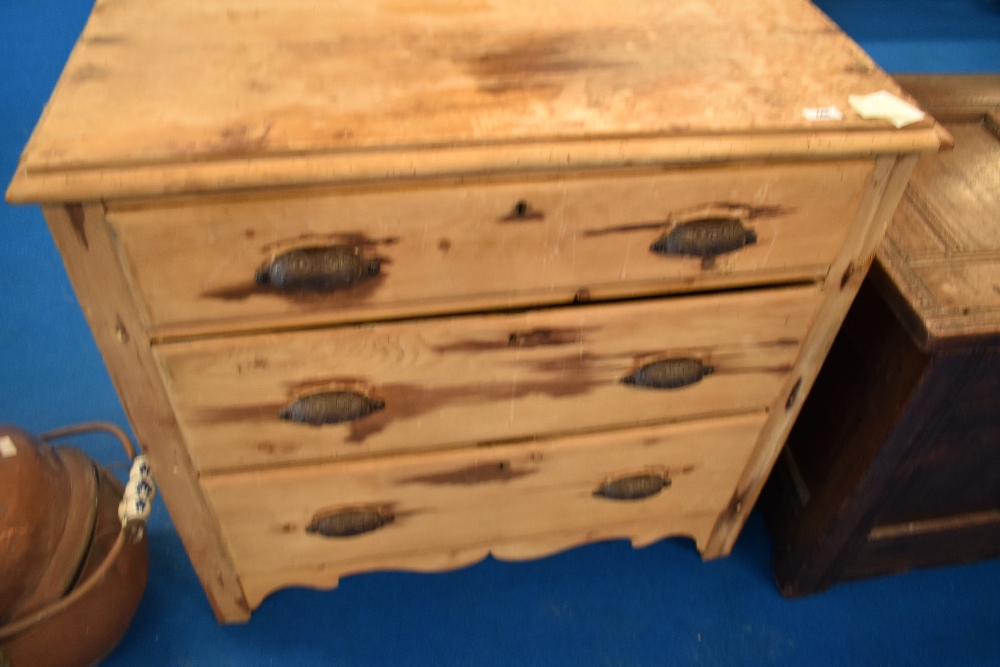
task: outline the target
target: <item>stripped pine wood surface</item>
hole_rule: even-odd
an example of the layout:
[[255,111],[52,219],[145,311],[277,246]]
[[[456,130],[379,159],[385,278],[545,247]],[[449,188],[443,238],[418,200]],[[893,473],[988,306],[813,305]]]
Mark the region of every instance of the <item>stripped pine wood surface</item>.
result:
[[148,0],[141,2],[99,1],[23,159],[27,173],[219,159],[430,146],[448,146],[598,137],[785,132],[815,129],[801,114],[802,107],[842,106],[846,119],[819,132],[882,129],[880,122],[860,120],[847,106],[847,95],[899,87],[811,3],[773,0],[734,4],[720,0],[687,0],[683,3],[530,1],[383,0],[359,5],[346,0],[224,3]]
[[[783,385],[819,303],[814,285],[787,289],[535,311],[517,314],[451,318],[167,344],[155,348],[177,416],[197,468],[206,471],[500,441],[546,434],[764,409]],[[330,392],[349,392],[383,404],[381,409],[352,421],[316,426],[278,417],[283,410],[302,398]],[[622,382],[645,365],[669,359],[694,359],[712,370],[699,381],[673,389],[652,389]]]
[[100,205],[45,206],[44,214],[84,313],[141,448],[150,462],[158,488],[217,618],[231,622],[249,619],[250,611],[221,537],[215,516],[208,506],[172,409],[124,276],[115,261],[115,249]]
[[[314,192],[294,197],[229,197],[156,206],[111,207],[108,214],[140,300],[145,305],[151,335],[160,338],[288,325],[290,316],[295,325],[431,314],[450,309],[481,310],[490,305],[519,306],[703,289],[773,281],[822,278],[843,242],[873,165],[871,161],[682,170],[643,176],[591,178],[324,195]],[[336,290],[291,291],[255,283],[256,272],[286,252],[314,248],[345,248],[378,265],[377,273]],[[649,246],[682,223],[712,219],[733,219],[755,236],[750,244],[707,260],[653,252]]]
[[734,492],[729,509],[720,519],[704,554],[709,558],[728,554],[759,496],[771,470],[832,345],[838,331],[874,259],[878,245],[899,202],[916,163],[917,155],[884,156],[877,161],[874,175],[863,198],[849,236],[823,285],[822,303],[803,343],[802,350],[783,388],[769,409],[769,417],[748,466]]
[[571,171],[695,166],[718,163],[831,159],[875,158],[879,155],[937,150],[944,139],[938,125],[901,130],[843,131],[813,131],[790,134],[683,136],[574,140],[489,146],[450,146],[361,153],[336,153],[303,156],[257,157],[253,159],[191,161],[165,165],[132,165],[58,171],[38,171],[20,165],[5,197],[15,203],[114,200],[225,192],[251,192],[259,189],[338,185],[355,186],[380,182],[387,185],[442,180],[459,183],[475,178],[550,175]]
[[[744,466],[766,415],[759,413],[706,422],[690,423],[449,452],[208,477],[204,483],[236,562],[251,605],[256,606],[271,590],[290,585],[333,587],[341,576],[359,571],[386,569],[447,570],[478,561],[490,553],[505,559],[528,559],[594,540],[628,537],[639,547],[671,534],[691,535],[702,550],[717,517],[728,505],[728,493]],[[379,512],[382,519],[367,526],[371,532],[328,537],[317,530],[318,520],[347,511]],[[594,494],[608,483],[639,476],[659,479],[664,486],[643,490],[650,496],[623,501]]]

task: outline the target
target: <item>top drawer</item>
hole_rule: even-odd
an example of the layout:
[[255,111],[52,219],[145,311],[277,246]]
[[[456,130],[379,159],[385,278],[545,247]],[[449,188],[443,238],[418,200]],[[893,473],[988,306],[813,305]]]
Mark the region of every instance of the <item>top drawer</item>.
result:
[[843,240],[873,167],[870,161],[733,166],[622,177],[600,177],[387,190],[202,200],[158,207],[113,207],[108,214],[153,338],[306,323],[362,321],[376,318],[557,303],[570,300],[684,291],[824,275]]

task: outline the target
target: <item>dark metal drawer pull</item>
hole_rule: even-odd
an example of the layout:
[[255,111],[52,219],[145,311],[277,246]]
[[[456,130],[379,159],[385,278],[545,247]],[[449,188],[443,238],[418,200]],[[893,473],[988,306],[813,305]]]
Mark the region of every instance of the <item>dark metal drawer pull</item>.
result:
[[303,396],[280,410],[279,417],[286,420],[313,425],[333,424],[357,420],[384,409],[386,403],[380,399],[375,399],[355,392],[345,391],[332,391]]
[[365,259],[353,248],[341,245],[323,247],[301,248],[278,255],[267,264],[258,269],[255,276],[257,284],[284,291],[308,291],[327,292],[342,288],[379,274],[380,266],[379,260]]
[[703,363],[700,359],[692,358],[676,358],[654,362],[646,365],[621,380],[623,384],[633,385],[641,387],[659,389],[674,389],[697,383],[706,376],[714,372],[714,368]]
[[671,480],[666,475],[646,474],[625,477],[605,483],[593,493],[594,496],[614,500],[637,500],[649,497],[657,494],[671,485]]
[[650,247],[651,251],[659,254],[700,257],[704,259],[711,259],[718,255],[734,251],[748,245],[756,243],[757,237],[753,230],[746,229],[738,219],[726,218],[707,218],[677,224],[669,233],[656,240]]
[[395,517],[390,509],[383,507],[348,508],[333,513],[317,515],[306,529],[306,533],[317,534],[327,537],[341,538],[353,536],[373,531],[393,522]]

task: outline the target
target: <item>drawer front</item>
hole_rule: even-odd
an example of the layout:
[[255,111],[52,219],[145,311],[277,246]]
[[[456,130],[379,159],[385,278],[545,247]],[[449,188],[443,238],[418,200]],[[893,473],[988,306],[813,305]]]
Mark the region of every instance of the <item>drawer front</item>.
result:
[[196,466],[206,471],[500,441],[549,434],[764,409],[775,397],[798,354],[799,345],[821,298],[817,286],[548,309],[518,313],[449,318],[171,343],[153,347]]
[[500,306],[558,303],[570,300],[659,293],[823,275],[845,237],[872,167],[869,161],[683,170],[647,176],[590,178],[280,198],[242,198],[158,208],[112,208],[107,214],[154,338],[214,331],[247,330],[291,323],[359,321],[404,315],[485,310]]
[[527,443],[230,475],[210,476],[203,481],[251,605],[256,605],[270,590],[289,585],[332,586],[344,574],[383,569],[447,570],[473,562],[490,552],[503,559],[529,559],[583,543],[612,538],[630,538],[638,546],[672,534],[689,535],[703,548],[719,515],[726,509],[767,415],[759,414]]

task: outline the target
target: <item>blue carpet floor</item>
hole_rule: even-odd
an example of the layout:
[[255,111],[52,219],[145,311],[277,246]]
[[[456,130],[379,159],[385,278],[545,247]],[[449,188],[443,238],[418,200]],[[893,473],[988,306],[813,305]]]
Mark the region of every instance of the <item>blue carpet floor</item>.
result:
[[[336,591],[284,590],[267,599],[247,626],[217,626],[165,510],[158,504],[151,523],[151,579],[129,635],[105,664],[109,667],[141,664],[145,667],[377,665],[977,665],[1000,664],[1000,561],[944,568],[837,586],[827,593],[798,601],[783,601],[770,578],[770,544],[760,518],[754,514],[730,558],[703,564],[689,540],[667,540],[638,551],[623,542],[596,544],[530,563],[486,562],[448,574],[382,573],[348,577]],[[36,431],[80,421],[105,418],[125,425],[125,418],[38,209],[0,205],[0,419]],[[824,0],[818,3],[890,72],[1000,72],[1000,2],[992,0]],[[86,0],[0,0],[0,179],[5,185],[90,8]],[[115,444],[94,437],[77,442],[100,461],[120,460]]]

